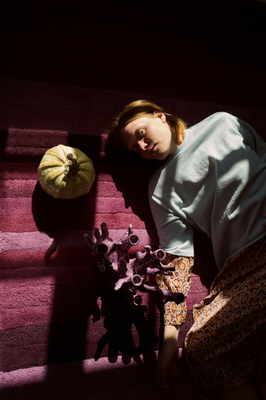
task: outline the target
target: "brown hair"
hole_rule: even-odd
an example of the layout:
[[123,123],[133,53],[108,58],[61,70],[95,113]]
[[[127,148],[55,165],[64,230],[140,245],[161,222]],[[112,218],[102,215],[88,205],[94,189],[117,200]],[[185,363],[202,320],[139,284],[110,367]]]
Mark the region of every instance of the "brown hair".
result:
[[125,126],[132,121],[138,118],[140,118],[146,115],[151,115],[155,112],[159,112],[165,114],[167,123],[178,132],[180,131],[184,131],[187,125],[180,119],[170,114],[164,112],[162,108],[155,104],[149,101],[145,100],[137,100],[127,105],[118,115],[114,117],[110,124],[108,131],[108,142],[113,149],[122,151],[126,147],[121,143],[120,135]]

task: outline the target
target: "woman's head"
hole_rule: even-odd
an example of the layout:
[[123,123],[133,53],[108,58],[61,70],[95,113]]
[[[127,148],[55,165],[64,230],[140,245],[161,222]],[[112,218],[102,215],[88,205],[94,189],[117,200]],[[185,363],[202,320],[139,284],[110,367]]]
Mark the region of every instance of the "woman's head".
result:
[[184,134],[185,126],[183,121],[170,114],[164,112],[160,107],[153,103],[145,100],[138,100],[127,105],[121,113],[113,119],[110,125],[108,135],[108,141],[111,146],[117,150],[122,150],[126,148],[137,153],[143,158],[164,159],[178,147],[178,138]]

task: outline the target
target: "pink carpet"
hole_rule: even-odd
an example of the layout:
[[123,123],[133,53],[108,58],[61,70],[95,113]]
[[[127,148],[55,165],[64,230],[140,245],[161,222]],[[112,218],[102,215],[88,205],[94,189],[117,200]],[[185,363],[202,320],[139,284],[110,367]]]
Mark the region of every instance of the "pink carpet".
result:
[[[266,141],[265,72],[260,63],[263,38],[257,33],[252,33],[250,52],[243,66],[241,59],[241,43],[236,58],[226,57],[226,50],[220,42],[220,51],[215,51],[206,23],[198,33],[197,17],[189,30],[184,30],[184,20],[179,27],[178,46],[189,51],[174,55],[170,52],[177,39],[176,32],[169,28],[169,20],[176,22],[174,15],[153,13],[148,8],[141,13],[135,8],[130,9],[132,20],[124,20],[126,10],[105,2],[94,2],[92,9],[81,0],[69,5],[64,2],[36,2],[28,0],[22,6],[11,10],[4,23],[5,38],[0,49],[6,60],[1,66],[0,91],[0,181],[1,355],[0,394],[2,400],[60,399],[69,400],[136,399],[170,399],[178,393],[179,400],[198,400],[181,354],[183,340],[192,323],[192,306],[206,295],[216,270],[209,241],[204,235],[196,234],[196,261],[190,293],[187,299],[188,315],[180,334],[179,375],[172,389],[165,393],[155,385],[155,371],[160,341],[160,314],[152,296],[144,295],[143,307],[130,308],[120,296],[109,291],[92,258],[83,237],[84,232],[92,236],[93,228],[106,221],[113,240],[119,239],[131,224],[141,243],[131,250],[131,256],[148,244],[155,250],[159,244],[148,204],[147,186],[152,170],[146,163],[137,161],[133,155],[126,159],[114,156],[105,149],[106,129],[111,117],[128,102],[141,98],[155,100],[168,111],[180,115],[190,126],[216,111],[227,111],[249,122]],[[83,151],[94,161],[96,179],[88,195],[71,201],[55,200],[44,192],[38,183],[37,168],[45,150],[59,144],[71,145]],[[147,52],[146,38],[150,29],[156,39]],[[223,37],[223,29],[232,34],[231,28],[220,28],[218,23],[216,38]],[[231,48],[229,39],[226,48],[229,54],[239,37],[237,32]],[[157,43],[164,43],[164,50],[158,50]],[[143,17],[147,22],[147,29],[143,24]],[[250,35],[241,31],[246,39]]]
[[123,400],[146,399],[150,400],[157,399],[171,399],[178,393],[179,398],[183,400],[200,400],[189,380],[185,369],[183,360],[180,358],[179,368],[180,368],[179,378],[170,389],[166,391],[157,387],[154,383],[154,378],[156,363],[156,353],[150,352],[125,364],[120,355],[115,364],[109,362],[107,358],[101,358],[96,363],[93,359],[80,362],[74,362],[54,365],[49,367],[34,367],[3,374],[1,378],[1,399],[5,400],[8,399],[16,400],[25,399],[54,400],[58,399],[67,400],[81,400],[89,399],[94,400],[119,399]]
[[[77,398],[87,395],[103,398],[111,391],[116,391],[120,395],[130,387],[134,388],[132,395],[146,390],[153,390],[155,361],[159,344],[160,315],[152,296],[144,295],[144,308],[130,309],[117,297],[108,292],[91,256],[83,237],[84,232],[91,234],[94,227],[100,228],[101,221],[107,222],[111,237],[119,239],[131,223],[140,240],[139,249],[148,244],[157,249],[157,238],[148,205],[146,189],[150,171],[146,165],[124,164],[122,168],[119,160],[104,156],[104,143],[106,123],[119,107],[140,95],[98,90],[96,102],[94,90],[5,79],[0,82],[6,94],[4,99],[6,112],[2,135],[1,187],[1,274],[2,348],[1,367],[5,399],[28,398],[30,392],[52,399],[54,394],[46,394],[46,390],[55,393],[62,391],[60,380],[64,379],[70,384],[74,378],[80,380],[81,392],[77,394]],[[86,196],[70,201],[56,200],[44,193],[37,180],[37,167],[43,152],[59,143],[73,145],[83,150],[95,162],[96,180],[91,190]],[[187,300],[189,312],[186,324],[182,328],[180,342],[181,348],[184,337],[192,322],[191,312],[193,304],[205,296],[216,270],[211,254],[211,247],[205,236],[196,235],[196,264],[192,279],[192,287]],[[239,108],[161,98],[159,102],[169,109],[177,109],[186,121],[197,120],[221,108],[247,120],[262,133],[266,125],[266,113],[258,110],[246,110]],[[186,381],[188,390],[192,390],[182,357],[180,381]],[[62,398],[75,398],[73,392],[67,390]],[[107,303],[107,308],[101,316],[102,305]],[[185,391],[183,399],[189,398],[189,391]]]

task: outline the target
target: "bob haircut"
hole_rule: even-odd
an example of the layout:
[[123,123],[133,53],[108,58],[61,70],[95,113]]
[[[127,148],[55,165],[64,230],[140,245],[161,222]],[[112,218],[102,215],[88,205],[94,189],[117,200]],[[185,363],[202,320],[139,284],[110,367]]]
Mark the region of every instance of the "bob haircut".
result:
[[175,129],[177,133],[184,131],[187,127],[185,123],[180,119],[170,114],[164,112],[162,108],[155,104],[149,101],[145,100],[137,100],[127,105],[118,115],[114,117],[109,126],[108,133],[108,143],[114,150],[119,151],[125,151],[126,147],[121,141],[121,133],[127,124],[136,119],[146,116],[151,116],[157,112],[165,114],[167,123],[169,124],[169,126]]

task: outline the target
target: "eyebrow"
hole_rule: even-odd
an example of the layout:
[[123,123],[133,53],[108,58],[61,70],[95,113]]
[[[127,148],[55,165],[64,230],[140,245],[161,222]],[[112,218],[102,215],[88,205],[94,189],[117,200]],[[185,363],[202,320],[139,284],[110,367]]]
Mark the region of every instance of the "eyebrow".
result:
[[140,125],[138,126],[137,126],[133,132],[126,132],[124,128],[122,132],[122,134],[124,134],[125,141],[128,143],[126,146],[130,151],[134,151],[134,149],[137,142],[138,144],[138,137],[136,141],[136,137],[139,135],[139,131],[146,128],[144,127],[146,126]]
[[[132,138],[130,137],[132,137],[130,133],[127,133],[124,129],[122,132],[121,138],[122,143],[129,149],[127,150],[133,151],[134,145],[135,140]],[[134,135],[136,134],[136,130],[133,134]],[[124,142],[122,139],[122,138],[124,138]]]

